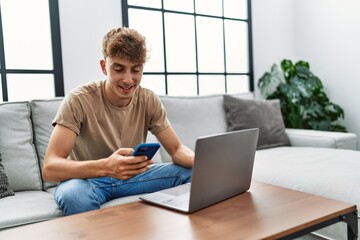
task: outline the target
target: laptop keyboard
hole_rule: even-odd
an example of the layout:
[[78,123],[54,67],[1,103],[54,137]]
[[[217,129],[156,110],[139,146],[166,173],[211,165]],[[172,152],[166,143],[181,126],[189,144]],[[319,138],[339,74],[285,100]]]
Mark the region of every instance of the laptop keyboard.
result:
[[191,184],[189,183],[181,185],[180,185],[176,187],[163,190],[162,193],[163,193],[173,196],[178,196],[182,195],[186,193],[190,193],[190,188]]
[[174,196],[173,198],[166,200],[163,201],[163,203],[178,207],[183,208],[190,206],[189,205],[189,194],[191,193],[183,193],[183,194],[178,196]]
[[189,183],[181,185],[180,185],[176,187],[163,190],[162,193],[172,196],[170,198],[163,201],[162,202],[173,206],[183,208],[187,208],[189,205],[190,188],[191,184]]

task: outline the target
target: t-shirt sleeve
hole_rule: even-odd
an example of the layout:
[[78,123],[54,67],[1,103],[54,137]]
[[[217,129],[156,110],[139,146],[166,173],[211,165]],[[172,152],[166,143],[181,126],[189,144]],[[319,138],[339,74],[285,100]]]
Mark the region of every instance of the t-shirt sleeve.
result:
[[159,96],[154,93],[151,95],[149,100],[151,101],[150,108],[149,107],[151,119],[149,128],[150,132],[154,135],[156,135],[159,133],[163,130],[170,126],[170,123],[167,117],[166,111],[159,97]]
[[76,96],[72,94],[68,94],[64,99],[60,106],[60,107],[52,123],[53,127],[57,124],[59,124],[68,128],[73,131],[78,135],[79,135],[82,124],[84,121],[84,114],[83,109],[79,101]]

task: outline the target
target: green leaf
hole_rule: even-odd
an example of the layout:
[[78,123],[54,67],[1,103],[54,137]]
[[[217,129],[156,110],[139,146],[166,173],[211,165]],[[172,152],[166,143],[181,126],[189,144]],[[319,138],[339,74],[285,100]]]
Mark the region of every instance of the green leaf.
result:
[[310,84],[297,76],[294,76],[289,83],[293,89],[299,92],[303,98],[308,98],[312,97],[312,88],[311,84]]
[[275,64],[273,64],[270,72],[266,72],[259,80],[258,85],[260,91],[263,96],[267,97],[275,92],[278,86],[278,85],[282,83],[282,81],[280,77],[280,74],[278,66]]
[[326,118],[327,114],[326,109],[320,104],[316,102],[309,102],[308,106],[307,107],[307,115],[311,118]]
[[310,66],[308,62],[300,60],[301,61],[298,61],[295,65],[296,68],[300,67],[303,68],[310,69]]
[[287,99],[289,103],[294,104],[296,104],[300,102],[301,100],[301,93],[297,87],[292,85],[282,84],[278,87],[279,92]]
[[340,118],[344,119],[344,111],[339,105],[332,103],[330,103],[326,105],[325,108],[327,112],[327,113],[332,121],[336,121],[339,117]]
[[333,126],[332,124],[332,129],[330,130],[337,132],[347,132],[346,128],[343,126],[338,124],[334,124]]
[[295,67],[292,62],[293,61],[289,60],[286,59],[281,62],[281,69],[283,70],[283,74],[286,82],[288,83],[295,74]]
[[323,120],[317,121],[314,119],[310,121],[309,120],[309,125],[310,125],[312,129],[326,131],[330,131],[332,130],[332,126],[330,121],[328,120]]

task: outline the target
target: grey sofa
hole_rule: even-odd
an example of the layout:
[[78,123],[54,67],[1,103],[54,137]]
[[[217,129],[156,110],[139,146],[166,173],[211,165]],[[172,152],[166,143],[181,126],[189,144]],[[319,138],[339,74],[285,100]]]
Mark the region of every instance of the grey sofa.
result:
[[[13,102],[0,104],[0,151],[11,188],[16,195],[0,199],[0,230],[51,219],[63,216],[53,199],[53,193],[57,183],[43,181],[41,177],[41,168],[49,137],[52,130],[51,122],[63,98],[56,98],[47,100],[35,100],[27,102]],[[285,129],[290,141],[290,146],[282,146],[256,151],[253,179],[267,183],[315,194],[359,205],[360,201],[360,192],[357,187],[360,180],[360,152],[356,151],[357,141],[357,136],[350,133],[337,133],[307,130]],[[176,97],[160,96],[173,127],[183,142],[194,150],[196,137],[228,131],[222,95],[195,97]],[[345,224],[340,223],[335,226],[319,231],[319,233],[338,239],[346,235],[346,228]],[[131,196],[108,202],[101,207],[107,207],[138,200],[138,196]],[[170,161],[169,156],[162,148],[154,157],[155,162],[165,162]],[[236,97],[252,99],[254,95],[250,94],[236,95]],[[157,141],[155,137],[149,134],[147,142]]]

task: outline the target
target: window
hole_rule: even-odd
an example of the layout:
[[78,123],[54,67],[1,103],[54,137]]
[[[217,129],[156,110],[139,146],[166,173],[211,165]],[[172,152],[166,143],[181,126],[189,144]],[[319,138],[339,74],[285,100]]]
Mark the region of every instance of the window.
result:
[[58,0],[0,0],[0,70],[1,74],[0,97],[0,101],[20,101],[38,98],[50,98],[56,96],[64,96],[60,36]]
[[201,95],[225,93],[240,93],[253,91],[252,48],[251,31],[250,0],[184,0],[180,1],[168,0],[122,0],[123,22],[125,26],[136,29],[147,38],[148,46],[150,53],[150,58],[145,66],[142,85],[151,89],[161,95]]

